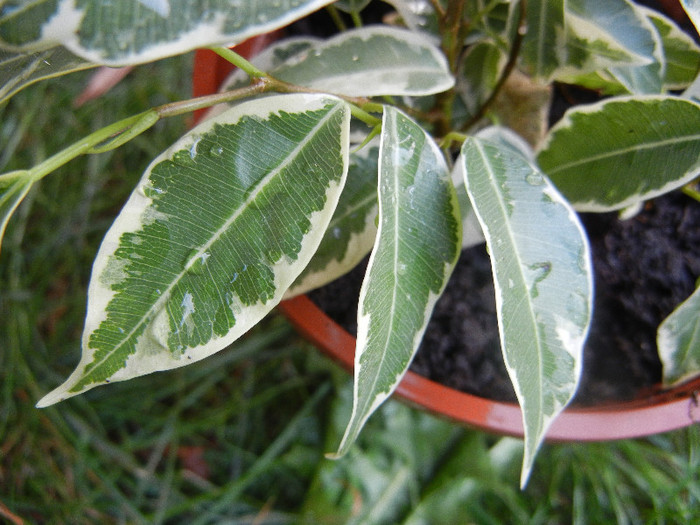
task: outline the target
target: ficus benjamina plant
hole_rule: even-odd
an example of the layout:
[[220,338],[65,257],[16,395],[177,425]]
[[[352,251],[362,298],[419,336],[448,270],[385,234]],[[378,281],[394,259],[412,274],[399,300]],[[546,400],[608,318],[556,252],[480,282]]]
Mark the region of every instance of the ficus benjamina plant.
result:
[[[166,117],[211,107],[208,117],[152,161],[104,238],[91,271],[81,358],[72,376],[36,404],[42,408],[106,383],[187,365],[226,348],[268,314],[281,300],[323,285],[345,274],[369,253],[369,261],[359,300],[353,407],[344,437],[332,457],[346,454],[371,414],[393,391],[411,363],[432,311],[464,246],[486,241],[492,263],[502,353],[524,416],[525,450],[521,483],[525,483],[547,428],[574,396],[582,369],[582,349],[590,324],[594,290],[588,241],[575,212],[620,210],[630,213],[647,199],[678,189],[697,196],[693,183],[700,169],[699,49],[692,36],[663,14],[627,0],[387,0],[389,12],[380,24],[363,24],[363,13],[370,0],[280,0],[193,2],[182,0],[19,0],[0,3],[0,97],[4,100],[37,82],[91,67],[136,65],[207,47],[238,67],[219,93],[152,108],[93,132],[34,166],[0,175],[0,233],[31,187],[73,158],[119,148]],[[658,341],[668,385],[696,374],[700,358],[700,293],[694,293],[660,326]],[[305,35],[280,40],[250,61],[236,53],[236,43],[286,26],[320,9],[327,9],[339,30],[327,40]],[[574,106],[552,127],[547,119],[554,82],[583,87],[599,95],[595,103]],[[700,6],[693,0],[682,1],[691,22],[700,23]]]

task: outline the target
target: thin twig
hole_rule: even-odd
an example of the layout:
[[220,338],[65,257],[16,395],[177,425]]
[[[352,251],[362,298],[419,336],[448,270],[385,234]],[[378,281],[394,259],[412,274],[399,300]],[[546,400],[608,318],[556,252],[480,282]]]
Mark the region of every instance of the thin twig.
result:
[[462,128],[464,130],[468,129],[481,120],[490,106],[494,103],[499,94],[516,65],[523,39],[527,30],[525,21],[526,9],[526,0],[521,0],[520,5],[520,11],[518,23],[518,27],[509,56],[508,61],[502,72],[500,77],[489,98],[482,104],[477,112]]

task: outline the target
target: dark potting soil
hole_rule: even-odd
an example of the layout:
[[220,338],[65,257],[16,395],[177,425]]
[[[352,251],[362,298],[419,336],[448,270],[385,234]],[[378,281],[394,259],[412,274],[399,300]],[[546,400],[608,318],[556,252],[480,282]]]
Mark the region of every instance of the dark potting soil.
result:
[[[632,399],[642,392],[652,390],[662,377],[656,344],[656,330],[661,321],[694,290],[695,281],[700,275],[700,204],[678,192],[646,202],[644,210],[631,219],[620,221],[616,213],[580,215],[591,241],[595,277],[595,298],[593,322],[584,351],[583,376],[574,404],[585,405]],[[444,294],[437,303],[422,343],[411,367],[412,371],[458,390],[497,400],[516,401],[500,352],[490,260],[483,244],[463,251]],[[356,334],[356,315],[358,295],[366,265],[366,261],[348,275],[308,295],[332,318],[352,333]]]

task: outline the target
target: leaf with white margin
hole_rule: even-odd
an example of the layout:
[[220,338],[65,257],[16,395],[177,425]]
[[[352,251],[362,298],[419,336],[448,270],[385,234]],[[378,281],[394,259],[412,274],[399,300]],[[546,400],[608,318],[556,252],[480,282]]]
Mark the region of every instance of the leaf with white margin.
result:
[[528,30],[523,38],[522,45],[521,59],[526,67],[526,71],[535,78],[547,80],[558,66],[560,61],[560,55],[561,41],[565,34],[564,17],[564,0],[530,0],[527,5],[526,20]]
[[696,29],[696,31],[700,32],[700,0],[679,0]]
[[673,386],[683,382],[700,373],[700,287],[693,294],[676,308],[659,326],[657,334],[657,343],[659,354],[663,367],[663,381],[666,386]]
[[462,163],[456,163],[453,168],[451,176],[454,185],[461,216],[462,230],[462,239],[461,248],[462,250],[484,243],[485,239],[479,222],[465,188],[463,165]]
[[460,252],[460,225],[458,204],[445,160],[438,146],[424,130],[401,111],[385,106],[379,156],[379,224],[377,236],[360,293],[355,367],[354,398],[352,414],[338,451],[333,457],[343,456],[354,442],[369,416],[391,395],[406,372],[419,345],[436,301],[442,292],[453,269]]
[[439,48],[426,37],[405,29],[381,26],[368,26],[363,28],[346,31],[293,56],[289,61],[269,72],[278,79],[317,90],[337,94],[366,97],[388,95],[423,96],[445,91],[455,85],[447,61]]
[[456,90],[465,106],[467,115],[470,117],[476,114],[479,109],[490,97],[500,77],[501,72],[507,61],[507,55],[493,41],[483,40],[469,47],[462,58],[458,73]]
[[[567,23],[579,37],[588,40],[609,38],[608,42],[617,42],[620,47],[638,59],[632,63],[616,65],[612,64],[606,65],[606,71],[630,93],[639,94],[661,93],[663,86],[662,81],[665,67],[661,39],[655,27],[638,6],[625,0],[566,0]],[[578,83],[576,78],[556,77],[560,80]]]
[[700,48],[688,34],[679,28],[673,20],[655,10],[639,6],[654,25],[658,32],[662,43],[666,67],[663,82],[665,90],[677,90],[685,88],[694,80],[700,69]]
[[378,210],[377,191],[378,146],[368,146],[350,155],[347,180],[334,214],[321,243],[311,261],[285,295],[285,299],[308,292],[331,282],[353,269],[372,249],[377,232],[376,219]]
[[221,350],[252,327],[276,305],[315,252],[331,218],[347,175],[350,109],[344,102],[326,95],[280,95],[240,105],[196,127],[153,161],[104,239],[94,264],[90,283],[81,362],[65,383],[39,401],[38,406],[44,407],[110,381],[118,381],[195,362]]
[[592,315],[592,273],[589,247],[585,233],[574,211],[534,164],[511,147],[473,137],[465,141],[458,162],[464,163],[466,188],[484,231],[492,261],[500,339],[505,363],[522,409],[525,434],[525,451],[521,481],[523,487],[531,470],[535,456],[550,425],[575,395],[581,373],[583,348]]
[[218,45],[231,45],[251,37],[278,29],[330,3],[326,0],[217,0],[209,2],[194,2],[187,0],[122,0],[111,2],[99,0],[36,0],[20,6],[0,6],[0,48],[27,52],[43,50],[62,45],[78,56],[93,63],[115,66],[139,64],[183,53],[197,48]]
[[439,35],[438,22],[438,18],[431,0],[386,0],[398,13],[403,23],[412,30],[422,32],[431,35]]
[[0,248],[9,219],[28,192],[34,182],[34,180],[26,170],[19,170],[0,175]]
[[577,210],[600,212],[622,209],[682,186],[696,177],[700,171],[700,105],[696,102],[678,97],[658,95],[616,97],[593,104],[572,109],[551,129],[537,156],[537,163]]
[[61,46],[34,53],[18,53],[0,49],[0,103],[11,97],[20,90],[38,81],[94,67],[94,65],[77,57]]

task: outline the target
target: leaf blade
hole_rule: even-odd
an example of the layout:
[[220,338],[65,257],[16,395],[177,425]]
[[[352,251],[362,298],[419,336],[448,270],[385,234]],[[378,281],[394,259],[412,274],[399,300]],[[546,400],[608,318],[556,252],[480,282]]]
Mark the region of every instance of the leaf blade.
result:
[[66,382],[41,400],[39,406],[51,404],[103,383],[182,366],[218,352],[256,323],[280,301],[284,292],[308,262],[323,235],[345,181],[349,143],[349,109],[343,101],[322,95],[282,95],[245,103],[194,129],[153,162],[103,241],[94,266],[88,294],[88,306],[81,362]]
[[328,4],[330,0],[259,0],[255,2],[234,1],[230,2],[189,2],[185,0],[160,0],[145,2],[141,0],[121,0],[117,2],[104,2],[97,0],[37,0],[30,5],[0,13],[0,48],[26,52],[39,51],[62,45],[78,56],[90,62],[113,66],[135,65],[182,53],[201,47],[237,43],[256,35],[266,33],[288,24]]
[[657,337],[657,344],[663,368],[663,381],[665,385],[672,386],[680,383],[698,374],[700,370],[700,288],[698,288],[665,319],[658,328]]
[[407,369],[417,349],[436,300],[441,293],[459,255],[460,237],[460,224],[457,200],[442,153],[426,132],[399,110],[387,106],[384,111],[380,151],[379,229],[360,294],[355,362],[354,402],[351,417],[335,458],[342,456],[350,447],[368,418],[394,390]]
[[[693,179],[700,169],[700,104],[674,96],[651,96],[617,97],[568,112],[563,119],[552,128],[537,156],[538,163],[568,200],[580,211],[610,211],[624,208],[674,189]],[[666,161],[670,158],[675,159],[672,164]]]
[[371,250],[376,236],[377,196],[377,180],[378,146],[367,147],[360,151],[351,154],[347,180],[335,212],[321,243],[313,258],[285,295],[286,299],[302,294],[327,284],[353,269]]
[[592,286],[590,254],[585,234],[574,213],[562,197],[530,161],[505,145],[470,137],[463,145],[460,162],[464,163],[466,187],[487,241],[492,261],[501,344],[505,362],[523,412],[525,447],[521,485],[525,484],[538,449],[551,423],[572,398],[577,388],[581,369],[582,349],[589,327],[592,309]]
[[369,26],[363,28],[346,31],[328,40],[315,43],[291,61],[278,67],[272,71],[273,76],[288,82],[335,94],[366,97],[388,95],[422,96],[438,93],[451,88],[454,83],[445,57],[429,39],[413,32],[398,28]]

